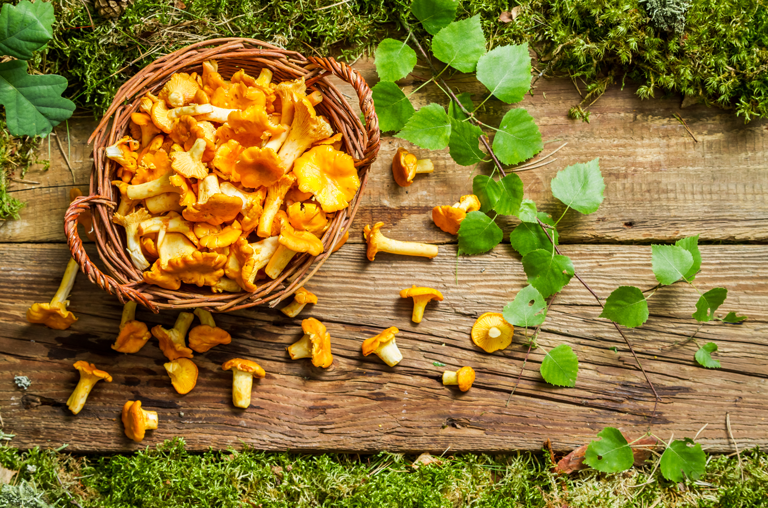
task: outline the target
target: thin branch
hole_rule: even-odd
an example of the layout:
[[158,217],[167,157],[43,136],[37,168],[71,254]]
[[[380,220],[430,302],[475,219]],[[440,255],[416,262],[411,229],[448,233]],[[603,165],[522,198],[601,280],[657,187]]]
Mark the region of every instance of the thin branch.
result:
[[744,472],[740,455],[740,452],[737,444],[732,432],[730,420],[730,416],[729,412],[726,412],[726,425],[730,439],[733,441],[737,456],[739,465],[741,471],[742,483],[744,480]]
[[691,130],[688,126],[684,119],[678,114],[673,114],[673,116],[685,129],[694,141],[696,143],[698,143],[698,141]]
[[58,472],[54,471],[55,474],[59,484],[67,496],[71,504],[75,505],[79,508],[84,508],[80,504],[75,501],[73,497],[69,492],[64,486],[58,474]]
[[71,165],[67,154],[64,149],[63,145],[57,132],[54,130],[53,132],[56,138],[57,143],[61,153],[68,167],[72,177],[73,183],[74,184],[76,183],[74,170]]

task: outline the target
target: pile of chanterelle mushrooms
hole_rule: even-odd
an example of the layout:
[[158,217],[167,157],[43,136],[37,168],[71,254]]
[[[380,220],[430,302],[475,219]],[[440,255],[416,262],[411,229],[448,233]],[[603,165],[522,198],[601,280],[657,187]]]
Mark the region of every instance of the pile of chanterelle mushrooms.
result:
[[[319,237],[329,226],[329,215],[348,206],[360,185],[352,158],[339,150],[341,138],[312,107],[323,99],[319,91],[307,95],[303,79],[275,84],[266,68],[254,79],[241,70],[227,83],[218,73],[215,61],[204,62],[202,75],[174,74],[158,95],[143,97],[139,112],[132,115],[132,134],[107,149],[107,156],[119,163],[121,201],[113,219],[125,228],[131,261],[144,273],[144,281],[174,290],[183,283],[210,286],[213,291],[254,291],[259,278],[276,278],[297,252],[321,253],[324,249]],[[137,353],[153,335],[168,361],[164,366],[177,393],[188,394],[196,385],[199,371],[192,356],[231,342],[230,334],[217,326],[210,311],[180,312],[172,329],[157,325],[150,329],[135,318],[136,304],[128,301],[124,307],[118,336],[111,348],[122,353]],[[78,319],[66,307],[79,265],[71,258],[57,293],[50,303],[34,304],[27,311],[28,321],[64,330]],[[331,338],[324,324],[312,317],[302,320],[303,337],[285,349],[293,360],[309,358],[315,367],[326,368],[332,366]],[[387,239],[381,232],[382,222],[364,228],[368,259],[373,262],[377,252],[433,258],[439,253],[436,245]],[[515,329],[498,313],[485,313],[476,320],[471,332],[472,342],[489,353],[508,347]],[[221,369],[233,371],[232,403],[238,408],[249,408],[254,377],[265,378],[265,370],[252,360],[237,358],[226,361]],[[137,442],[158,425],[158,412],[144,410],[140,401],[126,401],[121,412],[126,436]],[[467,213],[480,209],[478,197],[466,194],[453,206],[436,206],[431,214],[437,227],[455,235]],[[78,415],[94,385],[101,380],[112,381],[110,374],[80,360],[73,365],[80,373],[80,380],[66,405]],[[391,327],[361,343],[363,355],[375,354],[391,368],[404,358],[395,341],[398,328]],[[417,174],[433,172],[433,165],[400,148],[392,164],[393,177],[400,186],[410,186]],[[401,290],[400,297],[413,299],[412,322],[420,323],[428,302],[444,298],[437,289],[415,286]],[[476,372],[469,366],[442,374],[442,384],[470,390]],[[316,304],[318,298],[302,286],[281,312],[295,318],[307,304]],[[89,233],[91,219],[86,212],[77,219]],[[251,243],[253,233],[262,240]]]

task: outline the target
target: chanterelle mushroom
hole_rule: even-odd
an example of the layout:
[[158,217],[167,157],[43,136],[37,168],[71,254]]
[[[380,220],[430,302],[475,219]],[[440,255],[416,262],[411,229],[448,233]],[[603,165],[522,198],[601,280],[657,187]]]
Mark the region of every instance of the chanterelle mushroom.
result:
[[438,246],[416,242],[412,242],[393,240],[386,237],[379,230],[384,226],[384,222],[376,222],[372,228],[367,224],[364,229],[364,236],[367,242],[367,256],[370,261],[374,261],[375,257],[378,252],[384,252],[401,255],[433,258],[438,255]]
[[474,324],[471,331],[471,337],[474,344],[489,353],[499,350],[503,350],[511,344],[514,331],[514,327],[504,319],[501,313],[488,312],[481,315]]
[[207,144],[206,139],[197,138],[189,151],[180,151],[172,152],[170,156],[172,169],[177,173],[187,178],[205,179],[208,174],[208,169],[202,161]]
[[330,367],[333,362],[333,358],[331,352],[331,338],[325,326],[315,318],[308,318],[302,321],[302,327],[304,334],[301,339],[287,348],[286,349],[293,360],[311,357],[313,365],[317,367],[326,368]]
[[122,412],[122,422],[124,426],[125,435],[130,439],[134,441],[139,442],[144,439],[146,430],[153,430],[158,428],[158,414],[154,411],[147,411],[141,408],[141,401],[127,401],[124,405]]
[[111,346],[114,350],[124,353],[136,353],[144,346],[151,335],[146,324],[135,320],[136,303],[132,301],[128,301],[124,306],[120,326],[120,331],[115,344]]
[[142,271],[149,268],[150,264],[144,255],[141,249],[139,230],[139,225],[143,222],[152,218],[148,211],[144,208],[141,208],[126,216],[114,214],[112,220],[116,223],[122,225],[125,230],[127,243],[127,250],[135,267]]
[[397,151],[392,164],[392,170],[393,176],[397,184],[402,187],[410,186],[416,174],[429,173],[434,172],[434,167],[430,159],[418,160],[416,156],[407,151],[406,149],[401,147]]
[[469,390],[473,383],[475,378],[475,372],[472,368],[467,366],[462,368],[455,372],[449,371],[443,371],[442,380],[443,385],[457,385],[462,392],[465,392]]
[[225,362],[222,366],[222,370],[232,370],[233,374],[233,384],[232,399],[235,406],[241,408],[248,408],[251,400],[253,377],[264,378],[266,374],[263,368],[253,361],[237,358]]
[[83,408],[90,392],[95,384],[104,378],[107,382],[112,382],[112,378],[107,372],[97,369],[94,364],[90,364],[84,361],[78,361],[73,365],[80,373],[80,379],[75,389],[67,401],[67,405],[73,414],[77,415]]
[[178,358],[164,364],[166,370],[176,391],[182,395],[189,393],[195,387],[198,376],[198,368],[193,361],[187,358]]
[[200,320],[201,324],[193,328],[189,333],[189,347],[199,353],[205,353],[213,347],[220,344],[228,344],[232,341],[229,333],[222,329],[217,327],[212,315],[210,312],[204,309],[198,308],[193,312]]
[[434,222],[441,230],[454,235],[458,234],[461,223],[469,212],[480,210],[481,204],[477,196],[470,194],[461,197],[460,201],[451,206],[446,205],[434,207],[432,213],[432,217]]
[[188,330],[194,318],[193,314],[185,312],[181,312],[178,317],[173,328],[169,330],[162,327],[160,324],[152,328],[152,335],[158,339],[160,348],[169,360],[174,360],[178,358],[193,358],[192,350],[186,347],[185,338]]
[[227,195],[220,190],[218,178],[214,173],[206,177],[200,182],[198,190],[198,202],[184,210],[183,215],[186,220],[197,222],[207,222],[213,225],[219,225],[225,222],[230,222],[240,213],[243,203],[240,197]]
[[379,334],[364,341],[362,345],[362,352],[365,357],[374,353],[382,359],[388,366],[393,367],[399,363],[403,357],[396,344],[395,336],[400,330],[395,327],[390,327]]
[[426,305],[432,300],[442,301],[443,297],[440,291],[426,287],[416,287],[415,285],[411,288],[400,290],[400,296],[403,298],[413,298],[414,303],[412,315],[412,321],[416,323],[421,323]]
[[282,309],[282,312],[289,317],[296,317],[303,309],[308,304],[316,304],[318,300],[316,295],[307,290],[303,286],[294,293],[294,300],[288,305]]
[[293,166],[295,160],[302,154],[315,142],[333,136],[333,130],[329,123],[321,116],[317,116],[314,107],[306,98],[295,103],[293,120],[287,138],[280,148],[278,154],[285,169],[290,170]]
[[347,208],[360,186],[360,181],[352,157],[346,153],[336,150],[331,145],[321,145],[313,148],[297,159],[294,164],[294,173],[297,177],[298,187],[302,192],[312,193],[317,201],[321,204],[323,211],[329,213]]
[[73,287],[79,267],[78,263],[72,258],[70,258],[63,277],[59,287],[50,303],[33,303],[27,311],[26,316],[28,322],[43,324],[52,329],[64,330],[70,327],[77,319],[73,313],[67,310],[69,304],[68,297]]
[[184,106],[192,101],[200,88],[196,80],[186,73],[174,73],[158,94],[158,98],[167,102],[169,106],[175,108]]

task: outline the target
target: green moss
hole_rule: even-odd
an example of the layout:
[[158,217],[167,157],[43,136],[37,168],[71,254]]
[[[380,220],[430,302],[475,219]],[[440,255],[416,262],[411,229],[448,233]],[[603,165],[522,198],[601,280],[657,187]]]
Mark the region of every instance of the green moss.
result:
[[23,179],[31,165],[39,162],[36,155],[36,151],[40,143],[40,138],[34,137],[15,137],[10,134],[5,127],[5,116],[0,114],[0,221],[19,218],[19,213],[24,206],[24,203],[15,198],[9,189],[10,185],[9,178]]

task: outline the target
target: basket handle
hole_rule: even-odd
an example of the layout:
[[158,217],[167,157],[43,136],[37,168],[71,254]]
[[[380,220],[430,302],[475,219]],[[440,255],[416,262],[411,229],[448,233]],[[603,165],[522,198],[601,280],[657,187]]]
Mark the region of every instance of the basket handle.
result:
[[80,266],[82,271],[87,275],[91,282],[95,283],[110,294],[115,293],[123,304],[127,300],[131,300],[144,306],[157,314],[158,309],[141,293],[125,285],[121,284],[112,277],[101,272],[91,260],[85,250],[78,231],[78,217],[83,213],[89,210],[92,204],[112,205],[113,201],[108,197],[99,195],[79,196],[71,202],[65,214],[64,226],[67,240],[72,256]]
[[365,165],[370,165],[375,159],[380,147],[380,135],[378,118],[374,106],[371,90],[361,75],[347,64],[338,61],[331,57],[306,57],[309,62],[331,73],[349,84],[354,88],[359,100],[359,105],[365,118],[365,125],[368,142],[365,148],[361,162]]

